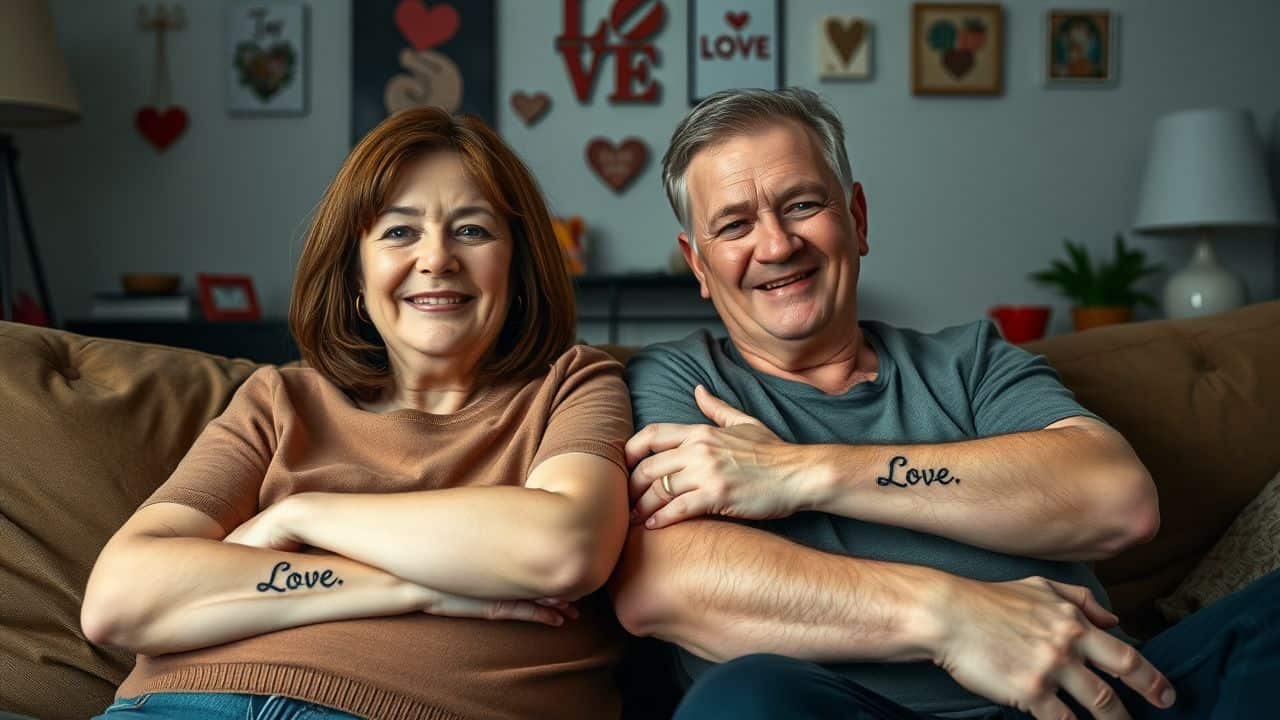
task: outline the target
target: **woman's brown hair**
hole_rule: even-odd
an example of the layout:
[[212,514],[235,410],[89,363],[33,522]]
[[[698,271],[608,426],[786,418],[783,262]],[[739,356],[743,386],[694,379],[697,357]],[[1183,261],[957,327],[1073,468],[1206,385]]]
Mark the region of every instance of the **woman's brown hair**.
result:
[[436,107],[416,107],[399,112],[379,124],[352,150],[316,208],[295,275],[289,310],[290,327],[304,361],[332,382],[364,399],[371,399],[392,382],[385,347],[373,341],[372,328],[357,312],[359,242],[390,202],[406,169],[427,153],[443,150],[457,152],[495,211],[505,218],[512,232],[511,300],[503,328],[479,370],[483,379],[540,374],[574,342],[575,299],[561,249],[555,237],[543,196],[530,172],[509,147],[479,119],[472,116],[454,117]]

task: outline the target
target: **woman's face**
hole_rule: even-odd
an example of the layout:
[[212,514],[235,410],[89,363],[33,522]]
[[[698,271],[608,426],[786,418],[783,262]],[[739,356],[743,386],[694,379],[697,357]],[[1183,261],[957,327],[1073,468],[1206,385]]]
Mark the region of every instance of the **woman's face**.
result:
[[368,315],[386,344],[393,372],[423,372],[439,378],[470,378],[499,333],[505,321],[510,296],[509,273],[513,249],[508,222],[498,215],[469,174],[456,151],[435,151],[409,166],[394,196],[359,243],[360,283]]

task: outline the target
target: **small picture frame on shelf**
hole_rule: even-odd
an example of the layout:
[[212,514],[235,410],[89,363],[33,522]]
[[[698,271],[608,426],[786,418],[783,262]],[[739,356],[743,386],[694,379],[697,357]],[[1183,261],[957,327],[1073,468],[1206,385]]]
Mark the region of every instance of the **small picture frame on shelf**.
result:
[[1046,14],[1044,53],[1044,79],[1047,86],[1109,86],[1115,83],[1117,39],[1117,13],[1107,10],[1050,9]]
[[215,322],[257,320],[261,318],[261,312],[251,277],[247,275],[225,275],[199,273],[197,277],[200,303],[206,320]]

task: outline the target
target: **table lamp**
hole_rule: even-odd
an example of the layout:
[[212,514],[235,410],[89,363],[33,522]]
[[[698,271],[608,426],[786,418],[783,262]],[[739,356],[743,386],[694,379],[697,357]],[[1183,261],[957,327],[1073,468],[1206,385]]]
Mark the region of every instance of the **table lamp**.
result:
[[1245,304],[1245,288],[1242,280],[1219,263],[1213,248],[1213,232],[1224,229],[1269,228],[1277,226],[1276,208],[1265,167],[1263,150],[1250,112],[1243,110],[1221,109],[1199,109],[1172,113],[1157,120],[1152,138],[1134,229],[1146,233],[1196,233],[1197,242],[1189,265],[1171,276],[1164,290],[1165,315],[1172,318],[1200,316],[1221,312]]
[[[52,17],[46,0],[1,0],[0,5],[0,128],[54,126],[76,121],[80,115],[80,109],[64,57],[57,42]],[[41,303],[51,325],[56,325],[50,297],[17,169],[17,151],[11,135],[0,132],[0,319],[12,319],[11,303],[13,298],[11,255],[9,232],[10,185]]]

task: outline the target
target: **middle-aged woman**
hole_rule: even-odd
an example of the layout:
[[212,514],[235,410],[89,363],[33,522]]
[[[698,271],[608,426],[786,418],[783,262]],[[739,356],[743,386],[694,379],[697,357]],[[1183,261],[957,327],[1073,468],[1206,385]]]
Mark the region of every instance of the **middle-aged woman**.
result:
[[540,191],[515,154],[483,122],[417,107],[387,119],[354,148],[316,210],[293,286],[289,322],[308,368],[262,368],[247,379],[223,414],[208,425],[175,471],[109,541],[92,571],[81,616],[89,640],[139,652],[138,663],[103,717],[176,718],[352,717],[448,720],[479,718],[606,718],[620,714],[612,673],[620,651],[620,633],[599,592],[620,551],[628,519],[623,446],[632,431],[629,399],[618,363],[599,351],[573,344],[573,293]]

